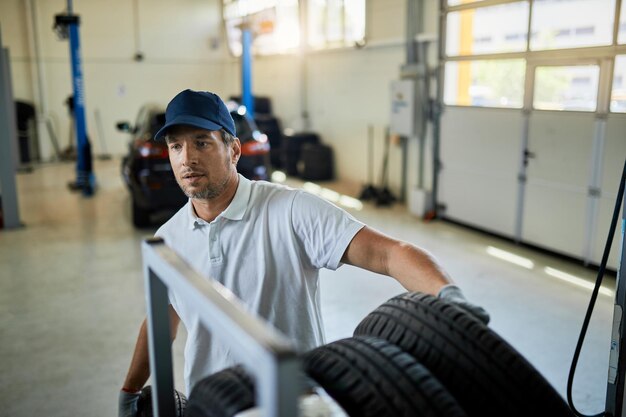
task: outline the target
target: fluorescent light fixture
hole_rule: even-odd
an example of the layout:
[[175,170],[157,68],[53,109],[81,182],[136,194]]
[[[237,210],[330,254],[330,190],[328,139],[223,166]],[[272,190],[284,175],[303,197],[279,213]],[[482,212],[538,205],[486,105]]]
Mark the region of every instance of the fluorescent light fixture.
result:
[[[586,289],[593,290],[595,284],[583,279],[556,269],[549,267],[545,267],[544,270],[545,273],[551,276]],[[599,293],[610,297],[614,297],[614,292],[606,287],[600,286]]]
[[276,170],[278,171],[273,171],[271,177],[273,182],[280,183],[284,183],[286,180],[286,175],[284,172],[280,171]]
[[514,264],[528,269],[533,269],[535,263],[530,259],[519,256],[507,251],[490,246],[488,246],[486,252],[490,255],[500,259]]

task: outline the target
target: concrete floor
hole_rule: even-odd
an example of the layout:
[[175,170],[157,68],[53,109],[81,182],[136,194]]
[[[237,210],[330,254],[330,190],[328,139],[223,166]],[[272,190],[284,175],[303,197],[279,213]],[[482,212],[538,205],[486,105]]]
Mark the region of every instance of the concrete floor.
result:
[[[157,229],[137,231],[131,226],[129,196],[121,181],[118,160],[94,162],[100,188],[92,199],[68,192],[65,185],[74,175],[74,164],[51,164],[38,167],[33,173],[17,175],[21,218],[26,227],[12,231],[0,230],[0,416],[116,416],[117,398],[131,356],[138,327],[145,314],[140,242]],[[491,327],[529,359],[564,397],[569,366],[590,294],[589,290],[556,279],[544,273],[544,267],[553,267],[592,282],[596,273],[580,266],[444,222],[423,223],[410,215],[402,206],[380,209],[367,204],[361,211],[351,211],[370,226],[428,249],[438,258],[471,299],[487,308],[492,317]],[[357,323],[370,311],[403,289],[392,280],[345,265],[336,272],[321,272],[323,313],[328,341],[350,336]],[[578,369],[574,394],[579,411],[595,414],[604,409],[612,303],[612,297],[600,295]],[[529,270],[487,254],[488,245],[531,259],[535,266]],[[182,329],[174,346],[176,385],[182,390],[182,348],[185,335]],[[342,191],[356,195],[359,190],[344,186]],[[612,290],[614,279],[604,284]]]

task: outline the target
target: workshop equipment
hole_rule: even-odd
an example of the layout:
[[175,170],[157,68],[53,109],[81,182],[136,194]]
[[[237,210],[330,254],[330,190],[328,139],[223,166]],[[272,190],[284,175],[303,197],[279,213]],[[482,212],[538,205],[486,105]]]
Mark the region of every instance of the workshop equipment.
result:
[[60,39],[69,39],[72,75],[74,125],[77,148],[76,180],[67,185],[72,189],[81,190],[84,196],[91,196],[95,191],[96,180],[92,169],[91,150],[87,136],[85,112],[84,82],[80,49],[79,27],[80,21],[79,16],[73,13],[72,0],[68,0],[66,13],[56,14],[55,19],[54,29]]

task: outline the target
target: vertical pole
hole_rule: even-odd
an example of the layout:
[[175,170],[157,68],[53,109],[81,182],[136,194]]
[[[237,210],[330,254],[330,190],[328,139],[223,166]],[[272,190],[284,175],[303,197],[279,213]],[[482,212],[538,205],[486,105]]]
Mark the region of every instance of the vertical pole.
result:
[[525,202],[525,190],[527,178],[526,175],[526,170],[528,162],[528,147],[530,120],[530,111],[525,109],[522,112],[522,131],[520,143],[518,171],[517,182],[517,202],[514,229],[514,240],[518,243],[522,240],[523,226],[523,221]]
[[166,286],[151,269],[147,268],[145,274],[147,293],[149,346],[150,360],[150,369],[153,376],[153,388],[152,397],[154,417],[175,417],[174,389],[171,347],[170,322],[168,308],[168,291]]
[[84,89],[84,83],[81,58],[80,55],[79,22],[69,23],[70,51],[73,83],[74,111],[75,128],[77,144],[77,164],[76,168],[77,174],[77,185],[81,187],[83,194],[88,196],[93,194],[93,190],[91,166],[91,154],[88,148],[86,129]]
[[15,106],[13,97],[9,57],[9,52],[7,48],[2,47],[2,39],[0,33],[0,110],[0,130],[0,188],[2,199],[1,207],[4,220],[4,227],[7,229],[17,228],[21,226],[19,216],[17,194],[15,176],[17,156],[16,144],[17,146],[15,119]]
[[251,49],[252,45],[252,35],[251,30],[248,24],[245,24],[242,28],[242,100],[245,107],[250,118],[254,118],[254,99],[252,93],[252,53]]

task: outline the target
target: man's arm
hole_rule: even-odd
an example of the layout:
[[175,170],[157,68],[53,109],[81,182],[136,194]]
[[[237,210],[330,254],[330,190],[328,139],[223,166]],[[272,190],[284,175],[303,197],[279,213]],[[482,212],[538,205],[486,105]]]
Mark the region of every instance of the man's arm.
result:
[[430,254],[414,245],[393,239],[365,226],[356,234],[343,255],[342,262],[363,268],[378,273],[393,277],[409,291],[417,291],[434,295],[453,303],[464,309],[486,324],[491,320],[488,312],[483,308],[468,301],[458,287],[453,284],[449,276]]
[[419,291],[436,295],[442,287],[452,283],[449,276],[429,253],[414,245],[391,238],[369,227],[365,226],[356,234],[343,255],[342,262],[395,278],[405,288],[409,291]]
[[[140,392],[150,375],[147,323],[145,318],[140,329],[131,363],[124,383],[120,393],[119,404],[119,416],[134,416],[136,413],[136,403]],[[177,330],[180,320],[177,314],[171,305],[169,306],[170,326],[170,333],[173,341],[176,336]]]

